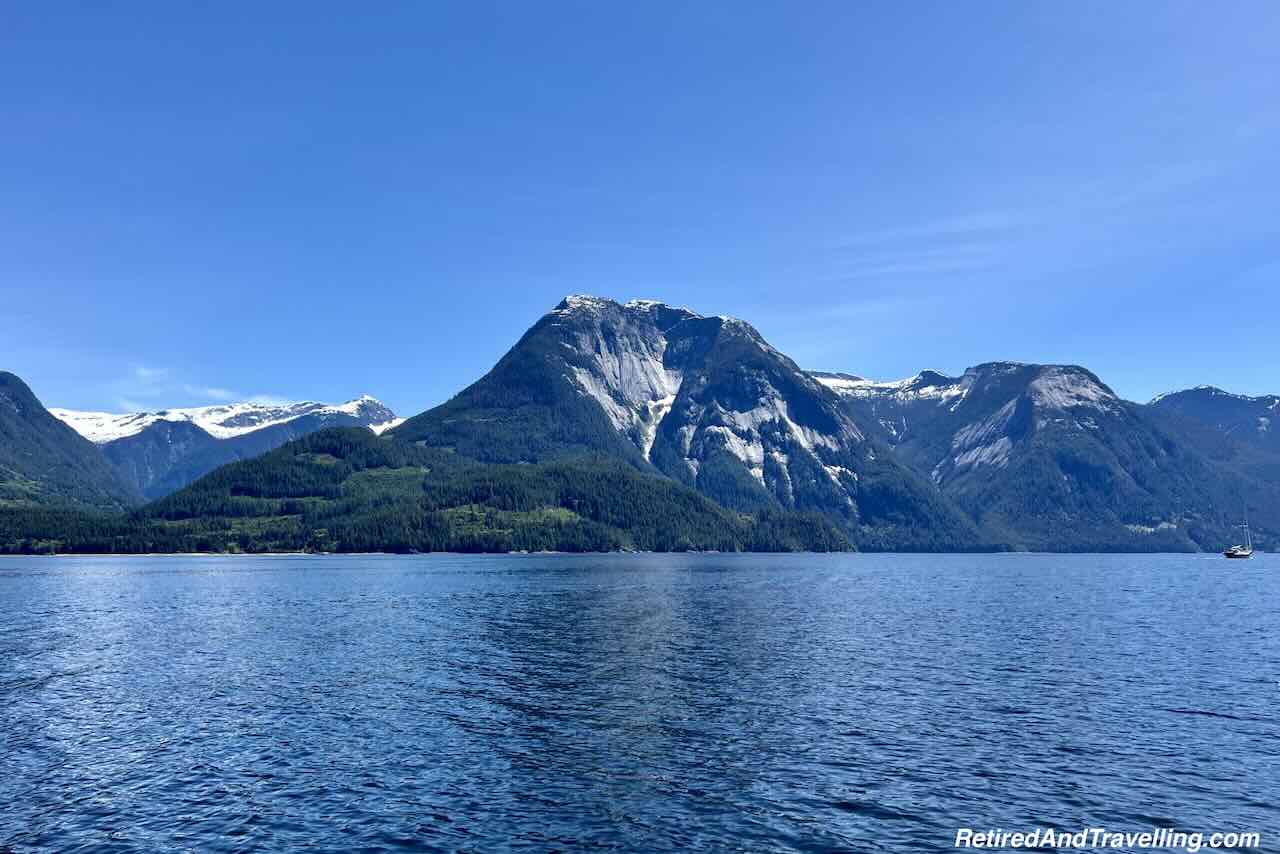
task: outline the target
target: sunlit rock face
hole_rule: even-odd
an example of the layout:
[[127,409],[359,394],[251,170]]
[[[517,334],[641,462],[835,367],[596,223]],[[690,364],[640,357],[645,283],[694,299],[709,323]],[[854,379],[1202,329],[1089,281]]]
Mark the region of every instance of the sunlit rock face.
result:
[[[486,376],[445,404],[409,420],[390,434],[490,461],[529,462],[585,451],[617,455],[690,485],[729,507],[752,511],[773,506],[821,511],[854,526],[869,524],[868,516],[912,506],[904,518],[934,514],[927,484],[876,448],[836,394],[773,347],[748,323],[724,316],[707,316],[654,301],[619,302],[592,296],[569,296],[538,321]],[[865,502],[867,473],[894,481],[893,487],[878,489],[878,502]],[[962,527],[957,514],[944,512],[945,521]]]

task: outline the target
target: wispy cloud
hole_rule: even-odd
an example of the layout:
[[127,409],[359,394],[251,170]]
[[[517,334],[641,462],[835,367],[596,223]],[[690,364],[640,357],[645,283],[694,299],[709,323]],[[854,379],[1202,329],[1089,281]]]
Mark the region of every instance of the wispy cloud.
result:
[[108,384],[108,391],[116,401],[116,405],[122,409],[130,411],[140,409],[155,408],[154,399],[164,395],[169,384],[167,378],[169,373],[167,369],[139,364],[134,364],[122,376]]
[[924,239],[942,239],[964,237],[1010,231],[1033,224],[1037,217],[1030,212],[1013,210],[988,210],[954,215],[918,223],[865,231],[854,234],[837,244],[837,249]]
[[1057,209],[1057,214],[1081,214],[1119,211],[1153,205],[1166,206],[1169,197],[1182,191],[1195,188],[1222,175],[1225,170],[1224,164],[1216,160],[1204,159],[1157,164],[1145,173],[1120,180],[1102,180],[1084,184],[1061,196],[1061,202]]
[[140,365],[136,365],[133,369],[133,375],[139,382],[150,385],[160,382],[168,375],[168,370],[163,368],[156,368]]
[[123,372],[119,378],[108,383],[105,390],[121,411],[150,411],[172,408],[238,401],[247,401],[271,405],[281,405],[292,401],[283,395],[241,393],[223,386],[202,384],[185,380],[170,368],[136,363]]
[[1179,211],[1178,199],[1201,199],[1204,186],[1222,175],[1227,167],[1218,160],[1206,158],[1153,164],[1142,173],[1121,175],[1078,185],[1052,181],[1037,189],[1036,196],[1053,202],[1026,206],[995,206],[854,232],[828,246],[819,281],[834,282],[915,277],[921,279],[1052,264],[1057,269],[1089,257],[1087,248],[1105,239],[1103,246],[1114,246],[1114,230],[1138,225],[1154,216],[1168,216],[1171,211]]
[[825,303],[818,309],[799,307],[772,311],[768,324],[768,333],[788,354],[807,367],[826,367],[830,369],[845,369],[838,366],[848,364],[850,329],[873,331],[866,333],[860,331],[856,337],[863,338],[879,329],[899,328],[906,324],[937,313],[939,302],[937,294],[898,293],[847,298]]
[[1029,231],[1049,231],[1084,214],[1166,204],[1169,196],[1191,189],[1196,189],[1224,174],[1229,167],[1219,159],[1203,158],[1152,164],[1145,172],[1108,177],[1083,184],[1052,181],[1036,190],[1039,198],[1052,199],[1052,203],[962,211],[938,217],[856,232],[836,242],[832,249],[843,249],[924,242],[944,242],[960,239],[1010,239]]
[[823,281],[836,282],[882,277],[907,276],[928,276],[992,269],[999,261],[1003,246],[997,243],[962,243],[928,248],[904,248],[893,251],[861,252],[854,254],[847,254],[832,264],[833,272],[823,277]]
[[915,223],[857,232],[830,246],[826,263],[827,271],[819,279],[830,283],[876,279],[925,278],[979,272],[996,268],[1021,232],[1037,221],[1037,215],[1027,211],[1009,209],[976,211],[956,214]]
[[247,398],[248,402],[260,405],[269,406],[281,406],[296,402],[294,399],[275,395],[252,395]]
[[218,387],[196,386],[188,384],[184,384],[183,388],[186,393],[195,397],[200,397],[222,402],[235,400],[242,397],[235,392],[228,389]]
[[805,329],[812,331],[815,325],[833,324],[844,327],[850,321],[918,314],[936,304],[936,296],[921,294],[902,294],[898,293],[851,298],[826,304],[817,313],[807,308],[774,311],[769,323],[771,327],[784,330]]
[[934,276],[978,271],[992,269],[994,265],[990,262],[975,260],[925,260],[917,261],[908,259],[898,263],[867,266],[831,277],[835,281],[850,281],[871,278],[905,276]]

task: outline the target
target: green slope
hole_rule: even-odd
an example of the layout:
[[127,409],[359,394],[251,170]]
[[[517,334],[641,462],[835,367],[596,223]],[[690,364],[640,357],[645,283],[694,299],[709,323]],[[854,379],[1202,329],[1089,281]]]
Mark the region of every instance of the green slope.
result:
[[118,510],[138,503],[140,496],[118,478],[98,448],[48,412],[23,381],[12,373],[0,371],[0,508],[51,506]]
[[594,551],[599,550],[843,550],[849,543],[830,521],[815,515],[775,512],[749,516],[726,510],[689,489],[611,459],[586,458],[534,465],[492,465],[463,460],[453,454],[380,438],[362,429],[334,429],[317,432],[258,458],[223,467],[181,491],[127,516],[112,517],[56,513],[0,514],[0,550],[93,552],[284,551],[441,551],[502,552],[512,550]]
[[598,404],[583,395],[567,376],[579,357],[562,347],[561,317],[546,316],[530,329],[490,372],[445,403],[410,418],[389,432],[402,440],[455,451],[460,455],[486,462],[540,462],[588,452],[611,455],[639,467],[648,467],[639,450],[616,430]]

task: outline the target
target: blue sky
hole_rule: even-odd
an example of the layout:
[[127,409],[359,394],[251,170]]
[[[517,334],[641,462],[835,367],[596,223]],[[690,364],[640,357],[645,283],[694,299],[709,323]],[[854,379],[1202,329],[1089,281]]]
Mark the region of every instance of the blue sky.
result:
[[0,295],[6,308],[0,366],[26,378],[47,404],[85,408],[166,407],[251,397],[339,400],[369,391],[406,415],[440,402],[487,370],[529,325],[567,293],[656,298],[746,319],[804,366],[889,378],[1001,359],[1084,363],[1130,399],[1207,382],[1245,393],[1280,392],[1280,11],[1276,3],[620,3],[118,4],[90,11],[48,2],[9,8],[0,41]]

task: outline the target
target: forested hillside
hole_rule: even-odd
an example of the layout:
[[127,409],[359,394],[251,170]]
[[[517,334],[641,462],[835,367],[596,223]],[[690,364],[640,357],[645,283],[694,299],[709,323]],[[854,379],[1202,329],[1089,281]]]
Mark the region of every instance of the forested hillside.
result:
[[774,511],[751,516],[726,510],[687,488],[613,460],[588,458],[535,465],[486,465],[460,459],[446,451],[426,449],[377,437],[366,430],[332,429],[316,433],[255,459],[225,466],[183,490],[124,517],[54,511],[0,512],[0,550],[11,552],[103,552],[114,553],[309,550],[323,552],[391,551],[395,552],[548,550],[571,551],[618,550],[845,550],[850,542],[830,521],[819,515]]
[[96,447],[50,413],[21,379],[11,373],[0,371],[0,508],[26,508],[42,506],[90,508],[117,510],[139,503],[141,497],[118,477]]

